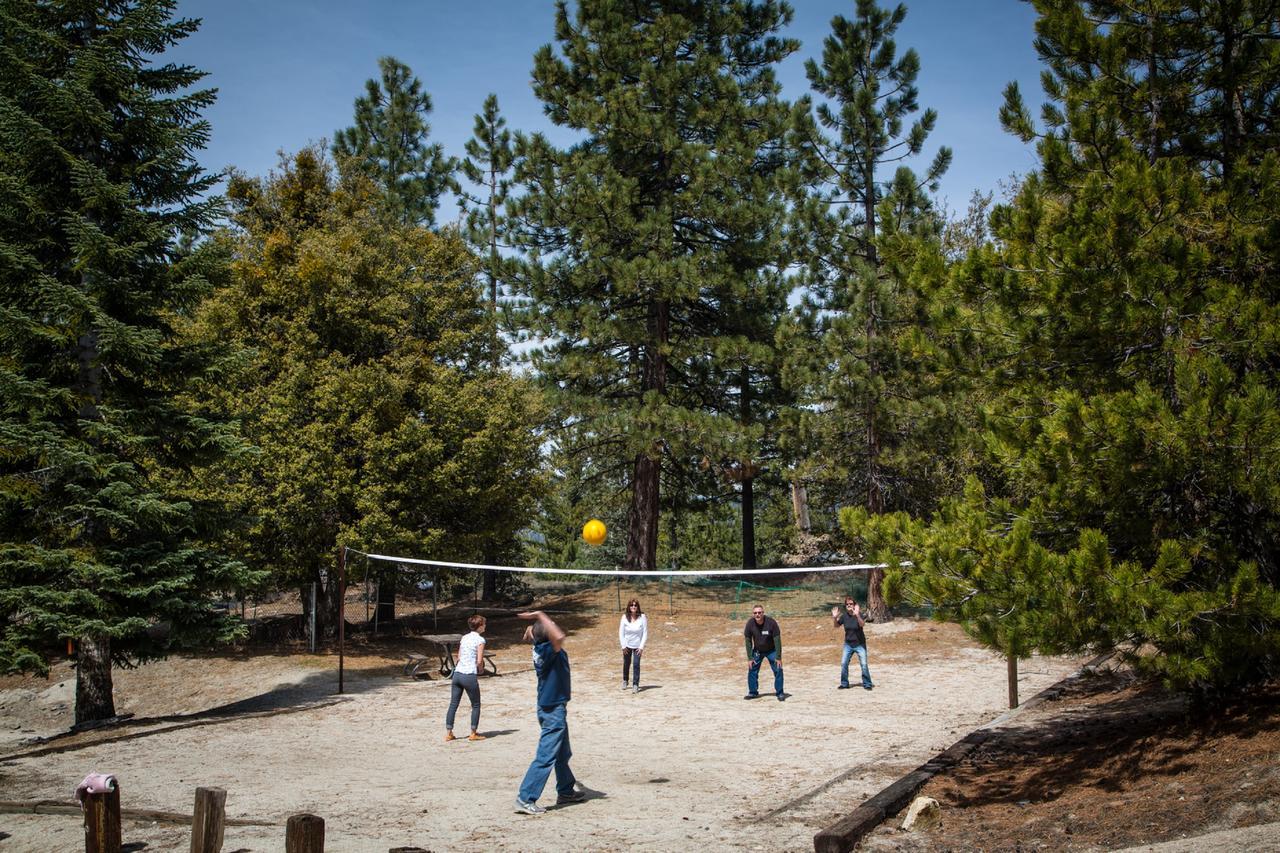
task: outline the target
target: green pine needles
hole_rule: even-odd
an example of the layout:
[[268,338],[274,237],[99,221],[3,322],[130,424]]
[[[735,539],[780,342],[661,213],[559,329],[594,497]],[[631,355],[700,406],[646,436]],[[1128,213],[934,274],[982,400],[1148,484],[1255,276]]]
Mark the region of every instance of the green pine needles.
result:
[[223,458],[237,443],[226,424],[196,416],[179,403],[181,392],[201,382],[210,363],[174,338],[173,319],[191,307],[205,288],[196,270],[180,262],[179,238],[205,230],[218,210],[218,199],[206,195],[216,180],[194,162],[209,133],[200,113],[213,101],[213,91],[194,89],[203,73],[185,66],[155,65],[150,60],[195,30],[195,21],[172,20],[173,2],[38,4],[6,0],[0,6],[0,390],[0,671],[43,671],[68,639],[78,643],[77,723],[114,715],[110,667],[164,654],[174,648],[230,637],[235,627],[211,609],[213,595],[249,585],[254,578],[245,568],[206,546],[213,517],[208,506],[180,492],[181,472]]
[[1098,649],[1120,644],[1139,664],[1173,684],[1211,692],[1274,676],[1280,663],[1280,382],[1275,258],[1280,257],[1280,160],[1269,143],[1280,79],[1276,4],[1217,4],[1180,8],[1158,3],[1083,5],[1041,2],[1037,46],[1046,58],[1047,129],[1038,132],[1012,86],[1002,115],[1009,129],[1037,142],[1042,168],[1026,178],[1017,197],[992,215],[996,247],[971,254],[952,278],[958,293],[982,300],[990,338],[985,376],[998,395],[986,405],[985,443],[992,468],[928,523],[846,512],[843,527],[880,551],[900,541],[917,568],[899,577],[906,596],[933,604],[944,617],[957,618],[976,636],[1010,654]]

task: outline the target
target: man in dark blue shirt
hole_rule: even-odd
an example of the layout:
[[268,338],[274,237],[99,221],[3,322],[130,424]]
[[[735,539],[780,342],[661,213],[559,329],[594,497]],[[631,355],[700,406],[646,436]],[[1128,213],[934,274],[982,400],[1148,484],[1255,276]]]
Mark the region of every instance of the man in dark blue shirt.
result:
[[562,648],[566,634],[542,611],[519,613],[520,618],[535,620],[525,631],[525,639],[533,643],[533,661],[537,679],[537,711],[541,732],[536,754],[523,779],[515,805],[516,812],[535,815],[544,813],[545,809],[536,803],[552,770],[556,773],[557,805],[582,801],[585,797],[569,765],[571,753],[565,706],[571,697],[570,667],[567,652]]
[[867,690],[872,690],[873,686],[867,663],[867,654],[864,627],[865,621],[861,613],[859,604],[851,597],[845,597],[845,612],[841,612],[839,608],[833,606],[832,613],[834,627],[843,627],[845,634],[840,677],[839,689],[846,689],[850,687],[848,675],[848,669],[851,658],[854,654],[858,656],[861,668],[862,686]]

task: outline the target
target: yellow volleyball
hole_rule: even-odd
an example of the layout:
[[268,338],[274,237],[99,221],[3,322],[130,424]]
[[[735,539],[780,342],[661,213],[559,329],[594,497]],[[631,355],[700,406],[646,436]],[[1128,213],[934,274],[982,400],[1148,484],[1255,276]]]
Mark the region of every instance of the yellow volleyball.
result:
[[606,537],[607,531],[605,524],[597,519],[592,519],[584,524],[582,531],[582,536],[585,541],[593,546],[597,546],[603,543]]

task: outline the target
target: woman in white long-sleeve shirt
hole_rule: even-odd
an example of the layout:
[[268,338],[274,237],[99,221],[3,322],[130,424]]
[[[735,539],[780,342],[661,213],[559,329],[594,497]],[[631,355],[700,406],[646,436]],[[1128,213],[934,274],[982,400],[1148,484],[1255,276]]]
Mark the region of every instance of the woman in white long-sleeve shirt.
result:
[[632,674],[631,689],[635,692],[639,693],[640,660],[647,641],[647,618],[642,612],[638,599],[631,598],[620,620],[618,635],[623,657],[622,690],[628,689],[628,675]]

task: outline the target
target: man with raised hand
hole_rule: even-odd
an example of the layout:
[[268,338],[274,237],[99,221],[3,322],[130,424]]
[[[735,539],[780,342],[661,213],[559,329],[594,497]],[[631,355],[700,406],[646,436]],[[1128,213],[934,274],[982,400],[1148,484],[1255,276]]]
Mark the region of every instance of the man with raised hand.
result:
[[839,689],[846,689],[850,687],[848,675],[848,669],[851,657],[856,653],[860,663],[863,689],[872,690],[873,686],[867,663],[867,653],[864,629],[865,621],[861,613],[859,604],[850,596],[845,596],[845,612],[841,612],[840,608],[833,606],[832,613],[834,627],[843,627],[845,632],[840,677]]
[[747,677],[748,692],[744,699],[753,699],[758,697],[758,676],[762,661],[768,660],[774,675],[774,691],[778,701],[784,701],[781,634],[778,624],[773,618],[765,615],[762,605],[753,605],[752,617],[748,620],[744,629],[745,646],[749,661]]
[[516,812],[538,816],[547,810],[536,804],[553,768],[556,776],[557,805],[580,802],[586,798],[569,765],[571,753],[565,706],[571,697],[569,660],[563,645],[566,634],[542,611],[520,612],[518,617],[534,621],[525,631],[524,639],[533,643],[533,663],[537,678],[537,712],[541,732],[536,754],[525,775],[515,802]]

